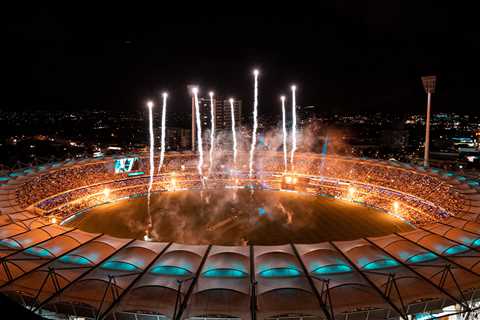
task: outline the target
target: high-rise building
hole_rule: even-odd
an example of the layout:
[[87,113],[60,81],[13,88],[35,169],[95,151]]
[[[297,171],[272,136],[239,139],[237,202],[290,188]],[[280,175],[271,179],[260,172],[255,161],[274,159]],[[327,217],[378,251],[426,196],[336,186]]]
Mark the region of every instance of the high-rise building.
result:
[[[214,97],[214,102],[215,131],[219,133],[226,130],[230,130],[232,125],[231,118],[231,107],[229,99],[224,99],[221,97]],[[199,102],[200,117],[202,132],[203,133],[210,130],[211,126],[211,120],[210,97],[199,97]],[[235,124],[237,128],[240,128],[242,113],[242,100],[234,100],[234,108]],[[194,141],[192,150],[195,150],[196,138],[195,108],[193,98],[192,100],[192,140]]]
[[185,150],[191,147],[191,140],[190,138],[191,134],[191,130],[183,128],[175,127],[166,127],[166,136],[167,150]]

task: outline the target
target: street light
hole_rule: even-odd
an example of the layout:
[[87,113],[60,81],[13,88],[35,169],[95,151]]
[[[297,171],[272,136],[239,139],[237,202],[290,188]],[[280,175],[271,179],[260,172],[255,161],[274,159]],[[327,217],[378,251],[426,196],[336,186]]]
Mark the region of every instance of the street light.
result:
[[426,131],[424,149],[424,167],[428,167],[429,163],[429,154],[430,132],[430,124],[431,102],[431,94],[434,93],[435,89],[436,80],[436,76],[425,76],[421,78],[425,90],[427,94],[427,108],[426,127]]

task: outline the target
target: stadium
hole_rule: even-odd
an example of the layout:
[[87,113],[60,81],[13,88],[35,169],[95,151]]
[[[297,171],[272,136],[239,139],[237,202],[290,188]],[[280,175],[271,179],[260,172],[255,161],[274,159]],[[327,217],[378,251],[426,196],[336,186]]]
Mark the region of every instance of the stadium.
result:
[[[152,204],[168,202],[165,197],[177,195],[174,202],[184,202],[190,205],[177,208],[186,221],[195,220],[195,224],[172,220],[169,227],[162,223],[169,213],[140,210],[142,214],[129,219],[136,225],[117,235],[124,208],[144,203],[148,188],[149,160],[144,154],[64,161],[13,172],[1,178],[0,209],[0,252],[1,256],[0,291],[13,300],[46,318],[59,319],[236,319],[426,319],[448,317],[463,319],[475,316],[479,305],[480,269],[480,186],[478,181],[433,168],[418,167],[404,163],[306,153],[296,153],[294,172],[285,172],[281,152],[258,152],[255,161],[255,176],[250,176],[246,167],[231,171],[225,160],[212,167],[205,166],[205,179],[197,173],[197,154],[189,152],[181,153],[166,153],[162,170],[155,173],[152,186]],[[218,207],[240,208],[233,216],[230,212],[217,212]],[[317,224],[315,214],[326,219]],[[171,211],[173,206],[165,206],[160,211]],[[274,235],[280,224],[285,230]]]

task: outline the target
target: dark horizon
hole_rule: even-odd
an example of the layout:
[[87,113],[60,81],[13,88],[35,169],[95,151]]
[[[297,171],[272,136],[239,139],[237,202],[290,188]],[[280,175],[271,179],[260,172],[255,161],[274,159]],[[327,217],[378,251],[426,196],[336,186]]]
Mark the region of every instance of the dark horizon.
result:
[[298,86],[298,105],[314,105],[327,112],[369,111],[424,112],[425,96],[420,79],[422,75],[436,74],[438,78],[437,90],[433,98],[433,112],[478,113],[474,104],[480,81],[476,79],[479,31],[467,17],[457,15],[451,8],[424,4],[409,6],[398,0],[384,4],[347,6],[339,2],[331,6],[326,5],[313,16],[303,14],[271,16],[190,16],[178,11],[163,16],[154,10],[126,10],[122,9],[96,10],[27,9],[7,17],[7,35],[5,77],[9,82],[2,109],[11,110],[42,108],[49,110],[89,108],[113,110],[133,110],[141,107],[148,98],[157,98],[162,89],[169,91],[169,108],[178,112],[188,111],[190,106],[186,86],[190,83],[198,84],[204,92],[213,90],[223,95],[241,98],[246,109],[250,109],[253,102],[253,67],[261,69],[259,113],[275,113],[280,107],[279,94],[288,94],[290,83]]

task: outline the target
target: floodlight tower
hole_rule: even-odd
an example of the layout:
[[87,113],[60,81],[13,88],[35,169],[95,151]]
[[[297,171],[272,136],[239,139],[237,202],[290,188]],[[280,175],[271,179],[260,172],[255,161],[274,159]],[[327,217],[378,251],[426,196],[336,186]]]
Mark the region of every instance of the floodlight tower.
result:
[[429,155],[430,133],[430,125],[431,103],[431,94],[434,93],[435,89],[436,80],[436,76],[425,76],[421,78],[425,90],[427,94],[427,105],[426,126],[426,130],[424,148],[424,167],[428,167],[429,163]]

